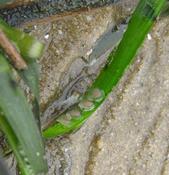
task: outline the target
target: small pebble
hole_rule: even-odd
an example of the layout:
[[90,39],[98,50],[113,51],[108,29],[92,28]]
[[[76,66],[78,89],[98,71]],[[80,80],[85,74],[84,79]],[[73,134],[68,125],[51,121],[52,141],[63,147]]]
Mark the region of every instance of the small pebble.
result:
[[152,38],[151,34],[148,34],[147,36],[148,40],[152,40]]
[[49,34],[47,34],[43,37],[46,39],[50,38],[49,37]]

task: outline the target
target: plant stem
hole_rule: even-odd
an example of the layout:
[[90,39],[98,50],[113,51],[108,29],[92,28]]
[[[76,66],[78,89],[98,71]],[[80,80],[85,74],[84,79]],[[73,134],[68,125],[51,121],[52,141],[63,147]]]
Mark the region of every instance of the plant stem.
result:
[[39,58],[42,54],[43,48],[44,50],[44,45],[36,40],[35,38],[21,31],[10,26],[6,23],[0,18],[0,29],[5,33],[9,40],[13,42],[23,58],[26,59],[35,59]]
[[16,49],[6,36],[2,30],[0,30],[0,45],[8,56],[10,57],[8,58],[12,60],[11,61],[15,67],[15,68],[20,70],[28,68],[27,67],[27,66],[25,62],[21,57],[17,50]]

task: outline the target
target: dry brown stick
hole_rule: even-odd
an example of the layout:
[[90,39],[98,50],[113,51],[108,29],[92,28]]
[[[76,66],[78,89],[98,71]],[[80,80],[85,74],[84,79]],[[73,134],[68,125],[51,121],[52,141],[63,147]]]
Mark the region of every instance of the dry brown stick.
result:
[[15,67],[16,68],[20,70],[26,69],[27,68],[27,64],[26,63],[18,52],[14,45],[12,44],[2,30],[0,30],[0,46],[5,52],[8,56],[11,61]]

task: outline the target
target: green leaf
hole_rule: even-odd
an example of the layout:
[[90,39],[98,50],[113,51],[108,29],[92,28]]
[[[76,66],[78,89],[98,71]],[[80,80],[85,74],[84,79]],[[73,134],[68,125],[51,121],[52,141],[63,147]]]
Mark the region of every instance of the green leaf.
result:
[[34,61],[30,61],[32,62],[27,62],[28,66],[29,67],[25,70],[18,71],[20,76],[21,76],[21,77],[30,88],[32,92],[36,98],[37,99],[39,100],[39,68],[38,64]]
[[[52,124],[47,128],[44,129],[43,134],[45,138],[53,137],[65,134],[70,132],[79,128],[101,104],[112,90],[117,84],[124,73],[126,69],[130,64],[134,57],[139,47],[140,47],[157,17],[161,11],[166,1],[167,0],[140,0],[132,16],[127,29],[116,51],[111,53],[108,59],[108,62],[97,78],[94,82],[92,86],[81,99],[79,104],[78,104],[61,116]],[[91,94],[96,91],[97,90],[100,95],[100,100],[95,99]],[[76,114],[77,113],[81,113],[78,117],[71,114],[71,110],[77,110]],[[83,103],[83,106],[79,105]],[[55,116],[56,119],[59,116]],[[86,102],[87,99],[87,104]]]
[[15,45],[19,52],[25,60],[28,65],[28,68],[25,70],[18,71],[20,75],[30,88],[35,96],[38,101],[39,99],[39,75],[38,64],[37,64],[35,59],[40,58],[43,52],[44,46],[45,45],[38,41],[33,37],[15,28],[10,26],[6,23],[0,18],[0,29],[3,30],[3,31],[11,42]]
[[33,100],[33,106],[35,117],[37,120],[39,127],[40,125],[40,121],[39,116],[40,118],[39,105],[39,67],[37,63],[36,64],[36,59],[40,57],[41,56],[43,51],[44,45],[36,40],[34,37],[27,34],[15,28],[10,26],[1,19],[0,20],[0,30],[1,28],[11,42],[14,43],[14,44],[22,56],[25,60],[27,64],[27,69],[23,70],[17,70],[17,71],[21,77],[29,87],[31,90],[35,98]]
[[20,153],[21,149],[20,148],[19,142],[15,134],[14,133],[14,132],[5,118],[5,117],[2,113],[1,111],[0,120],[0,126],[3,131],[4,132],[7,139],[12,148],[17,160],[19,164],[19,166],[22,170],[22,175],[30,175],[31,173],[31,169],[30,169],[28,164],[26,162],[25,164],[24,158]]
[[5,33],[9,40],[11,40],[18,50],[23,58],[29,61],[29,59],[35,59],[39,58],[42,54],[42,52],[44,48],[44,44],[41,43],[34,38],[34,37],[27,34],[18,29],[12,27],[7,24],[4,20],[0,18],[0,29]]
[[19,74],[26,84],[28,85],[34,96],[34,98],[32,102],[33,106],[33,112],[38,125],[40,128],[40,117],[39,100],[39,67],[35,60],[30,61],[28,62],[27,60],[28,68],[25,70],[17,70]]
[[39,73],[38,64],[37,64],[35,59],[40,58],[43,52],[44,46],[45,45],[38,41],[33,37],[17,29],[10,26],[6,23],[0,18],[0,29],[5,33],[8,38],[16,47],[22,56],[25,60],[28,65],[28,67],[26,70],[18,71],[20,75],[24,80],[30,88],[35,96],[38,101],[39,99]]
[[[1,88],[0,95],[0,105],[3,115],[1,125],[2,129],[11,141],[10,142],[11,146],[14,151],[17,158],[20,164],[24,164],[19,166],[24,169],[28,164],[35,174],[46,171],[47,167],[46,163],[44,159],[44,148],[42,139],[38,128],[36,124],[35,119],[31,110],[31,108],[26,100],[26,99],[21,90],[16,83],[12,78],[12,74],[7,62],[3,55],[0,55],[0,90]],[[10,130],[10,134],[6,132]],[[3,128],[5,125],[5,129]]]

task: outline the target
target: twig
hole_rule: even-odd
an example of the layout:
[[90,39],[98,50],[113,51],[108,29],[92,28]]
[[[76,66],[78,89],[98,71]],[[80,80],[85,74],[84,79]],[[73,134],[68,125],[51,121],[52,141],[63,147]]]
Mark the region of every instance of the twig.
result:
[[14,45],[12,44],[2,30],[0,28],[0,46],[5,52],[9,57],[10,61],[11,60],[15,67],[16,68],[20,70],[25,69],[27,68],[27,64],[26,63],[18,52]]

